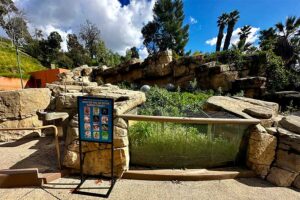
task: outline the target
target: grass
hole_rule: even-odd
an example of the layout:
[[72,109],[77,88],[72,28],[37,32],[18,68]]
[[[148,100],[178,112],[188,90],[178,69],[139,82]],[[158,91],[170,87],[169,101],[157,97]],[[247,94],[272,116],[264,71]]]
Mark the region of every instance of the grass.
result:
[[229,133],[236,133],[234,134],[227,134],[221,130],[226,130],[220,125],[213,127],[213,132],[208,131],[208,125],[190,125],[166,123],[162,124],[150,122],[139,122],[129,127],[129,134],[131,158],[131,164],[151,167],[166,168],[188,168],[211,167],[215,167],[227,165],[229,163],[234,163],[237,157],[244,132],[244,129],[239,129],[240,127],[236,126],[226,127]]
[[[20,77],[18,72],[16,56],[15,49],[11,44],[10,41],[2,38],[0,40],[0,76],[9,77]],[[23,78],[29,78],[29,72],[37,71],[41,70],[46,69],[38,60],[20,51],[20,62],[23,74]]]

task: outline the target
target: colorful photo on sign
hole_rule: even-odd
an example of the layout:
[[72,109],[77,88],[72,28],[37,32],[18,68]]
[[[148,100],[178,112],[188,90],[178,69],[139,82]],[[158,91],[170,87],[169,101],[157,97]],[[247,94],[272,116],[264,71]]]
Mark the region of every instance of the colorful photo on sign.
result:
[[93,115],[93,122],[98,123],[100,121],[100,117],[97,115]]
[[101,114],[104,115],[108,115],[108,109],[106,108],[102,108],[101,110]]
[[85,115],[84,117],[84,121],[85,123],[89,123],[90,121],[90,116],[89,115]]
[[99,131],[100,129],[99,125],[98,124],[94,124],[93,127],[93,131]]
[[95,115],[99,115],[100,111],[99,113],[100,108],[98,107],[93,107],[93,114]]
[[109,138],[109,133],[107,131],[103,131],[102,134],[102,140],[108,140]]
[[84,126],[85,131],[86,130],[90,130],[91,128],[91,127],[90,123],[85,123]]
[[108,124],[108,116],[102,116],[101,119],[102,124]]
[[91,132],[89,131],[85,131],[85,138],[91,138]]
[[85,106],[84,109],[84,114],[86,115],[90,115],[90,107]]
[[100,132],[95,132],[93,133],[94,135],[94,139],[97,139],[97,141],[100,137]]
[[102,131],[108,131],[109,127],[108,129],[108,125],[103,124],[102,127]]

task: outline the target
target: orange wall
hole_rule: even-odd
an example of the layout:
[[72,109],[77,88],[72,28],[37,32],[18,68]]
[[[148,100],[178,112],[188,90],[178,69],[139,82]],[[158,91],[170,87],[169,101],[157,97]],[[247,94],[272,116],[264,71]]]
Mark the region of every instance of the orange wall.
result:
[[[21,83],[20,78],[14,78],[0,77],[0,90],[12,90],[21,89]],[[23,79],[23,83],[24,87],[25,87],[28,81]]]
[[70,70],[64,69],[48,69],[50,70],[46,70],[34,72],[30,73],[32,78],[35,79],[40,79],[41,81],[41,87],[45,87],[46,85],[46,83],[51,83],[58,80],[58,77],[57,77],[59,73],[66,72]]

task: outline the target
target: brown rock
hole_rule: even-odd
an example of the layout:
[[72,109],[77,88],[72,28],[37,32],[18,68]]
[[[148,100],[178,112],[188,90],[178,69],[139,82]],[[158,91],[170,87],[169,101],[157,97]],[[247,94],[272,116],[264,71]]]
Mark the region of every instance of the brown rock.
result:
[[267,175],[269,169],[275,157],[275,151],[277,144],[277,139],[275,136],[268,134],[266,130],[261,125],[257,125],[250,129],[250,135],[247,154],[247,163],[249,167],[253,170],[259,175],[263,177]]
[[[85,174],[94,175],[110,175],[111,169],[111,162],[110,164],[111,156],[111,151],[110,149],[106,149],[104,150],[100,150],[86,153],[84,163],[83,170]],[[129,154],[127,146],[126,148],[115,149],[114,152],[114,175],[118,177],[122,175],[124,171],[128,170],[129,166]]]
[[[0,123],[0,128],[24,128],[39,127],[43,125],[43,122],[39,120],[37,115],[34,115],[34,116],[27,118],[19,120],[9,120]],[[41,130],[32,131],[28,130],[23,130],[21,131],[10,131],[0,132],[0,141],[7,141],[16,140],[24,137],[25,136],[29,137],[32,136],[36,136],[41,135]],[[37,133],[35,134],[30,134],[32,133]]]
[[288,151],[278,150],[276,156],[276,165],[281,168],[284,169],[295,172],[300,172],[300,155],[298,155],[294,153],[289,153]]
[[296,152],[300,153],[300,135],[294,133],[284,129],[280,128],[278,128],[279,138],[279,148],[285,147],[284,150],[292,151],[296,151]]
[[[243,111],[246,109],[251,108],[259,110],[263,109],[270,108],[274,105],[273,104],[278,106],[278,104],[247,98],[230,97],[224,96],[213,96],[208,99],[204,105],[204,110],[207,111],[217,111],[224,110],[239,116],[243,118],[253,118],[248,114]],[[273,116],[276,116],[278,111],[274,107],[273,110]]]
[[185,73],[189,73],[187,72],[189,71],[187,67],[183,65],[175,65],[173,68],[173,76],[175,77],[179,77],[187,74]]
[[232,83],[238,76],[238,72],[236,71],[227,71],[229,72],[225,72],[211,76],[210,81],[211,89],[218,90],[218,88],[222,88],[222,91],[225,92],[230,91],[232,87]]
[[291,172],[277,167],[272,167],[270,171],[270,173],[267,177],[267,180],[275,185],[284,187],[288,187],[291,186],[291,185],[298,174],[298,173]]
[[300,117],[292,115],[284,117],[283,117],[281,121],[279,123],[282,127],[286,129],[295,133],[300,134]]
[[293,186],[299,189],[300,189],[300,175],[298,175],[295,179],[293,183]]
[[64,155],[63,165],[70,168],[76,169],[80,169],[80,158],[79,153],[68,150],[67,149],[65,156]]
[[267,119],[271,118],[273,113],[272,110],[271,110],[267,108],[260,107],[257,107],[253,108],[247,108],[242,112],[244,112],[248,114],[253,117],[261,119]]
[[120,118],[116,118],[115,120],[114,118],[114,126],[116,126],[120,128],[127,129],[128,126],[126,121],[124,119]]
[[34,115],[39,110],[43,110],[47,108],[50,103],[50,96],[51,98],[50,90],[47,88],[38,88],[40,89],[34,88],[36,89],[28,89],[9,91],[0,91],[0,121],[3,119],[20,119],[25,118],[29,115]]

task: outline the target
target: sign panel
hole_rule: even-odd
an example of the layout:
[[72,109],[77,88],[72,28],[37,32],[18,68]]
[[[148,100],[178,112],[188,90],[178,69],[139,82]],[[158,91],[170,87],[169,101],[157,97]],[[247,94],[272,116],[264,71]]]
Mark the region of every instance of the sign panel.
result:
[[104,143],[112,143],[113,125],[113,99],[108,99],[93,97],[78,97],[79,122],[79,132],[81,141],[86,141]]

